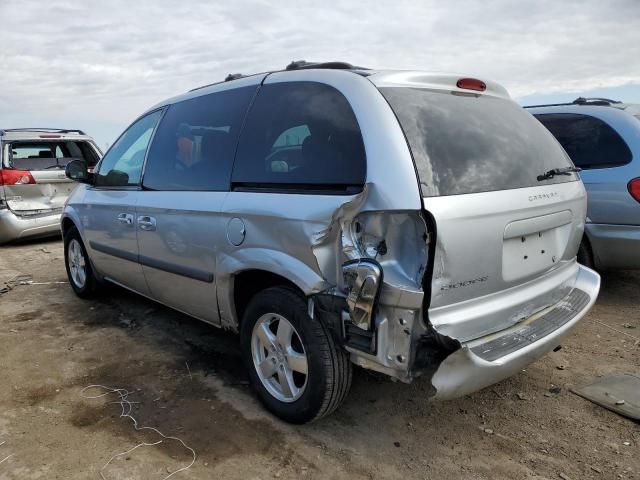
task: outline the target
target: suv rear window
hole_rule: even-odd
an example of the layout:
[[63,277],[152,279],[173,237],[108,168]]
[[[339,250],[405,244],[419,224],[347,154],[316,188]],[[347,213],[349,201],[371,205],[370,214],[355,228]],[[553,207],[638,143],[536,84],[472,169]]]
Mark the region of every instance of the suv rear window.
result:
[[317,82],[284,82],[267,85],[261,88],[249,113],[241,136],[232,176],[232,187],[265,188],[308,191],[313,190],[352,193],[359,191],[365,183],[366,169],[365,152],[361,132],[354,114],[346,98],[334,88]]
[[593,116],[581,114],[557,114],[539,114],[535,116],[556,138],[564,148],[576,166],[584,169],[613,167],[625,165],[631,162],[632,154],[627,144],[615,130],[603,121]]
[[98,156],[92,147],[85,141],[57,141],[53,142],[49,141],[45,142],[41,141],[22,141],[10,143],[10,166],[15,169],[20,170],[40,170],[53,169],[57,168],[62,169],[70,162],[77,159],[86,161],[89,168],[94,167],[98,160]]
[[485,95],[464,95],[407,87],[385,87],[380,89],[397,116],[409,143],[419,177],[423,196],[427,197],[484,192],[529,187],[577,180],[576,174],[556,176],[539,182],[536,177],[552,169],[572,166],[570,160],[547,130],[529,114],[512,101]]

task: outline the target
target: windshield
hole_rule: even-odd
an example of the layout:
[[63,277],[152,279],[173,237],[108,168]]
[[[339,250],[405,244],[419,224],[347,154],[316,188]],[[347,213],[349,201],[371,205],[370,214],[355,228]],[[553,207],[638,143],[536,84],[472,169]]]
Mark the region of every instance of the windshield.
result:
[[572,163],[557,141],[534,117],[510,100],[483,95],[460,94],[405,87],[386,87],[380,89],[397,116],[407,138],[417,168],[423,196],[427,197],[473,193],[511,189],[574,181],[578,178],[575,174],[556,176],[540,181],[536,178],[551,169],[571,167]]

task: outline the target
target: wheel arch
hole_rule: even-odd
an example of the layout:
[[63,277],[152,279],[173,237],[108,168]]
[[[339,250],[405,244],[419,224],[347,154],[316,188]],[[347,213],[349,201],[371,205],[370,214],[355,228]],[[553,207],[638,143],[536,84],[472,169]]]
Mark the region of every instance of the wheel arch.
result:
[[68,216],[64,216],[61,221],[61,229],[63,237],[64,237],[69,230],[73,227],[77,227],[77,226],[73,220]]
[[238,329],[247,306],[251,299],[258,293],[271,287],[280,286],[286,287],[305,297],[305,292],[292,280],[272,271],[260,269],[249,269],[236,273],[232,278],[233,306],[238,327]]
[[248,248],[242,250],[238,250],[229,255],[223,255],[218,261],[216,286],[221,323],[224,328],[238,331],[244,307],[252,295],[266,288],[277,285],[287,285],[305,297],[325,290],[331,286],[320,274],[298,259],[279,251],[260,248]]

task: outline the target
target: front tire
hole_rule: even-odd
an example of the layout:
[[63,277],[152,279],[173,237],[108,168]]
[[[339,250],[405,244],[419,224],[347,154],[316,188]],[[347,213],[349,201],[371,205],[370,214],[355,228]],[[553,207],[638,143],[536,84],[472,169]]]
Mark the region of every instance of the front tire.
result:
[[96,291],[97,281],[85,248],[77,228],[73,226],[64,234],[64,244],[65,264],[69,282],[76,295],[82,298],[87,299],[95,297]]
[[350,387],[352,376],[352,365],[345,351],[336,346],[331,335],[320,321],[309,317],[305,300],[298,292],[286,287],[272,287],[259,293],[252,298],[245,312],[241,326],[241,345],[243,358],[249,371],[251,382],[260,399],[267,409],[280,418],[291,423],[302,424],[318,419],[333,412],[343,401]]

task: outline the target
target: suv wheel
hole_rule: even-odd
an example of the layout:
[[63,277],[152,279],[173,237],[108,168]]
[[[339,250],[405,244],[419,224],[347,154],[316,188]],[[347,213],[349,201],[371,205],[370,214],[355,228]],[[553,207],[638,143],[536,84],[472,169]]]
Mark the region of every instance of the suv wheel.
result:
[[320,321],[309,318],[306,303],[301,295],[287,287],[273,287],[260,292],[250,301],[241,324],[241,344],[243,357],[249,371],[252,384],[266,408],[281,419],[293,423],[305,423],[322,417],[334,411],[344,399],[350,387],[352,375],[352,365],[345,351],[336,346],[331,335]]
[[90,298],[94,296],[96,291],[96,279],[85,248],[77,228],[74,226],[69,229],[64,237],[64,244],[65,264],[69,282],[76,295],[82,298]]

